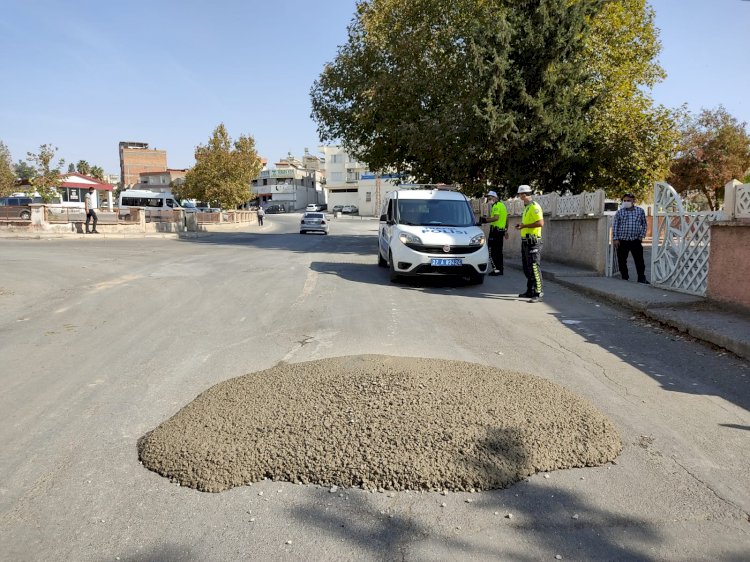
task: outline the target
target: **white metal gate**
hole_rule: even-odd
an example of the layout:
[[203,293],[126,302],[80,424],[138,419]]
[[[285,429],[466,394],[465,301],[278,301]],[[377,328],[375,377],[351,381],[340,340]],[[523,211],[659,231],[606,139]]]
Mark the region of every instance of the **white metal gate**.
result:
[[708,275],[708,263],[710,247],[710,226],[712,222],[725,219],[724,211],[702,212],[685,212],[680,195],[668,184],[664,182],[655,183],[651,281],[655,285],[677,291],[701,296],[705,295]]

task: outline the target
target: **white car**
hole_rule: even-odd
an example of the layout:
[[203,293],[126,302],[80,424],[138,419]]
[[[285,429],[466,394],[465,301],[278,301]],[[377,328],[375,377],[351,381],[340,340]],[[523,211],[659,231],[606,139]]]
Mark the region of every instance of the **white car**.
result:
[[300,227],[300,234],[305,234],[308,232],[321,232],[327,235],[329,231],[329,225],[323,212],[305,212],[301,220]]
[[320,205],[314,204],[308,204],[305,211],[308,212],[316,212],[321,210],[321,209]]
[[378,263],[382,267],[389,267],[391,281],[396,281],[402,276],[437,275],[451,275],[467,277],[475,284],[482,284],[488,269],[489,256],[486,238],[465,195],[454,191],[421,189],[391,191],[387,194],[380,217]]

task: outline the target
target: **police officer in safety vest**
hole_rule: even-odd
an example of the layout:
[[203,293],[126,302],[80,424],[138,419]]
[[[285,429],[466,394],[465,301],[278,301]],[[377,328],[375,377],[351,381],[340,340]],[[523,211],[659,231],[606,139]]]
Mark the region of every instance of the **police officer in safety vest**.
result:
[[532,188],[526,184],[518,187],[518,195],[524,204],[524,208],[521,223],[514,226],[520,230],[522,246],[522,264],[524,273],[527,279],[527,289],[525,293],[521,293],[518,297],[529,298],[531,302],[537,302],[543,297],[542,286],[542,278],[540,266],[541,257],[543,214],[541,206],[536,202],[532,200]]
[[484,218],[482,222],[489,223],[490,227],[489,229],[488,244],[490,254],[491,266],[489,273],[490,276],[503,275],[504,271],[503,252],[504,239],[508,239],[507,226],[507,210],[505,204],[499,200],[497,193],[494,191],[489,191],[486,197],[490,207],[489,216]]

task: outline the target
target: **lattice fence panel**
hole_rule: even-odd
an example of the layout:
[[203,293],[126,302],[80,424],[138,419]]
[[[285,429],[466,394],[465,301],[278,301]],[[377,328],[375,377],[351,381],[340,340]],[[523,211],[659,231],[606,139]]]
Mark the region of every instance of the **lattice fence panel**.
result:
[[735,208],[734,212],[736,218],[750,218],[750,184],[738,185],[736,191]]
[[602,215],[604,208],[604,202],[605,194],[603,190],[598,190],[592,193],[587,192],[582,194],[584,198],[584,213],[588,215]]
[[654,205],[655,216],[654,223],[657,229],[653,239],[658,246],[652,250],[652,283],[675,290],[701,296],[705,294],[708,276],[708,261],[710,249],[710,227],[712,222],[724,219],[723,211],[696,213],[688,213],[684,211],[680,197],[672,187],[665,183],[659,182],[655,186]]
[[557,204],[557,216],[575,215],[579,215],[581,210],[582,200],[582,195],[577,195],[575,196],[564,196],[559,198]]

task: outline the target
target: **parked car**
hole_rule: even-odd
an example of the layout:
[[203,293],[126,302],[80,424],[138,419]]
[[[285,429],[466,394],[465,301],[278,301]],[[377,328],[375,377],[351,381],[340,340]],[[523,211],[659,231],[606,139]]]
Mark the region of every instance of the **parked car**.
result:
[[181,204],[182,209],[187,213],[193,213],[200,212],[200,209],[193,203],[189,201],[183,200]]
[[308,232],[323,232],[323,234],[328,234],[329,230],[329,226],[324,213],[320,212],[305,212],[301,220],[300,227],[300,234],[305,234]]
[[18,218],[25,220],[29,220],[31,216],[29,205],[37,202],[42,203],[41,198],[23,197],[4,197],[0,198],[0,218],[9,218],[13,219]]
[[266,214],[274,214],[285,213],[286,211],[283,205],[276,204],[272,204],[267,206],[266,205],[265,210]]
[[402,276],[434,276],[449,275],[467,277],[474,283],[482,284],[488,269],[489,256],[485,234],[478,224],[469,201],[464,194],[453,191],[431,190],[394,190],[387,194],[381,211],[379,233],[378,265],[390,269],[390,280],[396,282]]
[[358,214],[358,207],[354,205],[344,205],[341,212],[345,214]]
[[335,205],[332,210],[334,213],[338,212],[342,212],[343,208],[343,205]]
[[308,212],[315,212],[320,211],[322,210],[320,206],[316,204],[308,204],[306,207],[305,211]]

